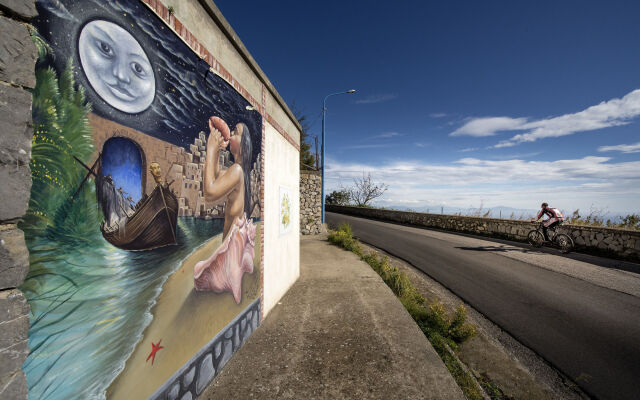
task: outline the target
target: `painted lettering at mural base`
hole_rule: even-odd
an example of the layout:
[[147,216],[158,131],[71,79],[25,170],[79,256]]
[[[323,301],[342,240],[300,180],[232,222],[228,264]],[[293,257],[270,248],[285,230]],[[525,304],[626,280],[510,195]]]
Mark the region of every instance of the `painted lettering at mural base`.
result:
[[34,140],[31,165],[33,184],[29,209],[20,227],[25,231],[31,257],[30,272],[22,287],[31,306],[30,353],[23,367],[27,377],[30,398],[68,399],[73,398],[146,398],[162,392],[184,369],[199,361],[210,347],[223,342],[229,330],[240,332],[244,341],[259,322],[261,232],[262,118],[238,92],[221,78],[145,5],[137,0],[38,0],[33,38],[39,50],[33,101]]

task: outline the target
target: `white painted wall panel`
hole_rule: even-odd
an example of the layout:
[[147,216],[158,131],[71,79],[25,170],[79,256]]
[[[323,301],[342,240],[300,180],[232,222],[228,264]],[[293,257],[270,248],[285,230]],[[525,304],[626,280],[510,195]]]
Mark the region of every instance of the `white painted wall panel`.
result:
[[[265,170],[265,185],[264,258],[264,316],[268,313],[298,278],[300,273],[299,264],[300,257],[299,252],[299,180],[299,152],[269,124],[265,123],[266,127],[265,138],[265,158],[264,162]],[[291,223],[293,227],[289,233],[280,236],[280,208],[280,186],[289,187],[292,198],[291,217]]]

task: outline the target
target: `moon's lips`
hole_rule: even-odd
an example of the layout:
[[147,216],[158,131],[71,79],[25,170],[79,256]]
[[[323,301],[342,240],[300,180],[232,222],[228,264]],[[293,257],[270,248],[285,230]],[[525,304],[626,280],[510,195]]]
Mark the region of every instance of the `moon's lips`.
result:
[[225,121],[218,117],[212,116],[211,118],[210,116],[210,121],[214,128],[221,132],[223,136],[225,141],[228,141],[230,138],[230,130],[228,126]]

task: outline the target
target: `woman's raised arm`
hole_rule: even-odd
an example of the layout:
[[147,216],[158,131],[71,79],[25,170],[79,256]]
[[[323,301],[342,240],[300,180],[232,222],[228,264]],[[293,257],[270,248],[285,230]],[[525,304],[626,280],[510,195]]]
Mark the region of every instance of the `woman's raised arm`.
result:
[[210,118],[209,123],[210,132],[206,146],[206,160],[203,179],[203,191],[206,199],[210,195],[208,194],[216,190],[212,186],[218,178],[220,172],[219,159],[220,147],[225,148],[228,144],[219,130],[215,128]]
[[242,169],[238,164],[234,164],[223,173],[221,173],[217,179],[209,179],[206,173],[206,169],[205,168],[204,187],[204,196],[206,201],[216,201],[228,195],[233,190],[239,186],[243,178],[243,173]]

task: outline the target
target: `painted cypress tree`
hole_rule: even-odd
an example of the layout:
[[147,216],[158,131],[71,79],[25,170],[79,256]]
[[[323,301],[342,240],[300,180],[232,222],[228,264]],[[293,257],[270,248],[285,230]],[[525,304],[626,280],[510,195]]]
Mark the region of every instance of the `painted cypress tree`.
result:
[[[75,202],[71,203],[71,197],[87,171],[75,161],[74,156],[87,161],[93,152],[93,142],[87,116],[92,107],[86,100],[83,87],[76,89],[72,59],[68,61],[59,78],[52,67],[44,67],[50,48],[36,33],[34,39],[39,51],[39,61],[36,71],[36,86],[33,91],[33,111],[34,133],[32,144],[32,154],[30,166],[32,175],[32,187],[29,208],[21,225],[22,229],[36,235],[46,229],[56,228],[66,230],[91,229],[83,224],[87,219],[85,213],[91,214],[95,206],[95,192],[92,185],[85,185]],[[96,225],[95,218],[89,218],[91,225]]]

